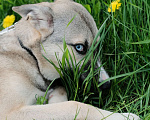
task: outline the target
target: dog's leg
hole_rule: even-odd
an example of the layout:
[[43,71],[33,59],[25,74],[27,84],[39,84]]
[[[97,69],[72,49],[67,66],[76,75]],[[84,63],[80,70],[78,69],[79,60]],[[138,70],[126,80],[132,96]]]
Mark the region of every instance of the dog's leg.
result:
[[[61,87],[58,87],[56,88],[52,91],[50,92],[48,102],[49,104],[62,102],[67,101],[68,101],[67,96],[67,94],[65,88]],[[110,120],[108,119],[114,120],[112,119],[116,120],[120,120],[122,116],[122,119],[127,119],[128,118],[133,119],[134,117],[134,120],[137,120],[135,119],[139,117],[135,116],[137,115],[125,113],[121,114],[117,113],[113,113],[106,111],[98,109],[96,110],[100,111],[98,112],[103,114],[104,111],[104,116],[105,117],[107,117],[103,119],[106,120]],[[105,115],[106,114],[112,115],[110,117],[107,115]],[[92,120],[95,118],[93,116]],[[88,113],[87,114],[88,116]]]
[[62,102],[67,101],[68,101],[67,94],[65,88],[61,87],[58,87],[54,89],[55,90],[50,91],[48,99],[48,102],[49,104]]
[[140,119],[135,115],[131,114],[122,114],[116,113],[112,114],[111,112],[103,110],[93,107],[93,106],[78,102],[72,101],[66,101],[68,102],[64,102],[51,104],[44,105],[28,106],[23,107],[19,110],[17,110],[6,116],[7,120],[61,120],[72,120],[76,118],[78,120],[100,120],[106,117],[104,120],[125,120],[129,119],[132,120],[136,120]]

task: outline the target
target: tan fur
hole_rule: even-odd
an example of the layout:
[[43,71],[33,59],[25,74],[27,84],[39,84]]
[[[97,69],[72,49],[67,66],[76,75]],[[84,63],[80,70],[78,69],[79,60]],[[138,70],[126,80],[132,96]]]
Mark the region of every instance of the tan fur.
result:
[[[51,92],[49,96],[53,95],[53,99],[49,98],[49,104],[45,105],[34,105],[36,101],[35,95],[42,96],[46,93],[42,91],[47,90],[47,83],[43,80],[51,81],[55,79],[60,77],[54,67],[43,58],[42,54],[53,61],[57,66],[57,61],[55,56],[55,52],[61,60],[62,56],[62,41],[65,32],[65,39],[67,44],[85,43],[86,39],[90,48],[90,46],[97,32],[97,28],[95,23],[91,15],[87,12],[85,8],[78,4],[72,1],[66,0],[58,0],[53,3],[42,3],[30,5],[25,5],[13,8],[13,10],[22,16],[22,18],[14,27],[14,29],[7,32],[2,31],[0,34],[0,120],[65,120],[73,120],[78,112],[77,119],[82,120],[86,119],[89,120],[99,120],[107,116],[106,120],[123,120],[128,118],[136,120],[140,118],[133,114],[123,113],[125,114],[114,113],[96,108],[90,105],[87,105],[79,102],[71,101],[66,101],[66,93],[64,89],[58,88]],[[79,54],[72,46],[68,45],[69,49],[73,48],[77,62],[81,60],[85,55]],[[102,67],[101,77],[99,80],[100,82],[110,77]],[[67,25],[74,15],[77,15],[70,25],[66,28]],[[44,46],[45,51],[42,49],[41,44]],[[53,103],[55,102],[61,102],[59,103]],[[97,64],[100,66],[100,63]],[[54,102],[51,101],[54,99]],[[56,100],[61,99],[58,101]]]

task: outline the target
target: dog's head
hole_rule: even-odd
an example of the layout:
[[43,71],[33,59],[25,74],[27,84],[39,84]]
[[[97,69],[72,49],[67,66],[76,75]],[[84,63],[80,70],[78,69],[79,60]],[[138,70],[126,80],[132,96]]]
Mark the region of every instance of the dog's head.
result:
[[[38,63],[39,69],[44,78],[49,79],[47,80],[52,80],[60,77],[54,67],[43,58],[42,54],[53,61],[57,66],[58,64],[55,54],[61,59],[63,54],[62,50],[63,48],[63,39],[65,34],[65,40],[69,50],[73,49],[75,56],[77,62],[78,62],[85,56],[87,51],[90,47],[92,44],[94,38],[98,31],[95,23],[92,17],[83,6],[70,0],[58,0],[53,3],[44,3],[24,5],[17,7],[13,7],[13,10],[22,16],[22,19],[16,24],[15,29],[16,35],[23,45],[30,49],[36,58]],[[99,82],[101,82],[110,77],[108,75],[106,72],[103,67],[101,67]],[[67,26],[70,21],[75,15],[77,15],[76,16],[72,22],[70,23],[68,27]],[[94,67],[100,67],[101,65],[99,61],[98,61],[96,66]],[[81,77],[83,78],[88,74],[85,74]]]

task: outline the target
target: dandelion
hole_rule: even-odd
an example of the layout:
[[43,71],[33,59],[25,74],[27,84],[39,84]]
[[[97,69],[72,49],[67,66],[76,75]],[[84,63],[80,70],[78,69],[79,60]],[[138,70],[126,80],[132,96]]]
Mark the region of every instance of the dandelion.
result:
[[6,28],[10,26],[14,23],[15,19],[15,16],[13,15],[8,15],[8,17],[7,15],[3,21],[3,27]]
[[115,12],[115,10],[120,8],[121,4],[120,2],[119,4],[120,0],[116,0],[114,1],[110,4],[108,8],[108,12],[112,12],[110,11]]

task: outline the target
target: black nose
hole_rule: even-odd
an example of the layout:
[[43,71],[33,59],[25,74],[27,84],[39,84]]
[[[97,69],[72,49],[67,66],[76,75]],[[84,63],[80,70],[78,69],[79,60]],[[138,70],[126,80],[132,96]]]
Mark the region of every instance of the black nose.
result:
[[110,81],[105,82],[102,86],[99,87],[102,89],[106,89],[110,88],[111,84]]

